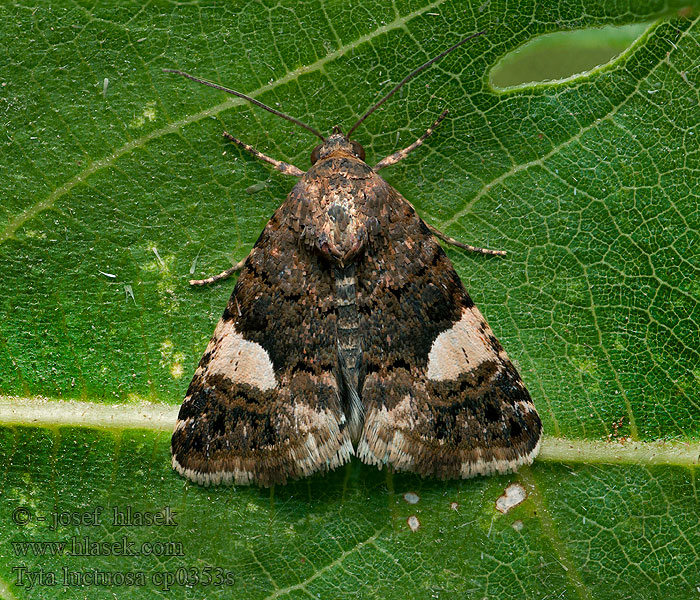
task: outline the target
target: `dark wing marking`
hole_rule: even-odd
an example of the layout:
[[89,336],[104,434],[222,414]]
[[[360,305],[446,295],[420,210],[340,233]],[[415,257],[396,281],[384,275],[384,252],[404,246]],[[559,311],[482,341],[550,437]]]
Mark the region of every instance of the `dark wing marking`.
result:
[[356,454],[366,463],[445,478],[468,477],[479,474],[510,471],[532,461],[538,450],[541,433],[541,422],[530,397],[515,368],[465,290],[448,257],[410,205],[392,189],[379,228],[381,233],[357,265],[358,301],[363,337],[363,377],[362,396],[365,413],[365,424]]
[[188,389],[172,439],[173,466],[182,475],[204,485],[223,483],[256,483],[267,486],[335,467],[347,461],[354,452],[346,428],[335,372],[337,364],[335,310],[332,272],[297,242],[299,235],[283,218],[293,209],[288,201],[281,206],[265,228],[241,272],[232,295]]

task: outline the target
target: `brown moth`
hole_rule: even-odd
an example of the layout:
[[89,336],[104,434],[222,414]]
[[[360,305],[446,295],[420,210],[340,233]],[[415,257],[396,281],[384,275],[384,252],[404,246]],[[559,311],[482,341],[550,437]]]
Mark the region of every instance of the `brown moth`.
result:
[[240,271],[233,293],[194,375],[182,405],[172,439],[172,465],[178,473],[203,485],[226,483],[270,485],[338,467],[355,456],[367,464],[442,478],[461,478],[513,470],[532,461],[538,452],[542,428],[540,418],[518,373],[467,292],[436,238],[480,253],[505,254],[461,244],[424,223],[410,203],[377,174],[380,169],[396,163],[423,143],[446,115],[446,110],[415,143],[369,167],[363,147],[349,136],[362,121],[417,73],[475,36],[469,36],[415,70],[360,118],[346,135],[338,127],[327,137],[305,124],[240,93],[178,71],[170,71],[243,98],[313,132],[323,141],[313,151],[308,172],[268,157],[225,132],[227,138],[284,173],[300,178],[283,204],[275,211],[246,260],[221,274],[192,284],[208,284]]

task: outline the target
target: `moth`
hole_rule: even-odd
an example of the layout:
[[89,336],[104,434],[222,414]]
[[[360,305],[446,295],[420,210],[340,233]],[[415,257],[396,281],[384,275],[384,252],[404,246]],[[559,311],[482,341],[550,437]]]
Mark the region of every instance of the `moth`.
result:
[[507,472],[532,462],[539,449],[542,425],[530,396],[510,359],[471,299],[437,238],[473,251],[504,254],[459,243],[423,222],[410,203],[376,173],[395,164],[424,142],[446,115],[446,110],[416,142],[371,166],[365,163],[365,150],[351,135],[364,120],[411,78],[476,35],[466,38],[414,70],[360,118],[345,135],[337,125],[329,136],[244,94],[176,70],[166,70],[242,98],[311,131],[323,141],[312,151],[309,171],[268,157],[225,132],[229,140],[298,181],[271,218],[247,258],[219,275],[191,283],[208,284],[240,271],[235,288],[187,390],[172,438],[172,465],[178,473],[201,485],[254,483],[269,486],[341,466],[355,456],[367,464],[442,478],[459,478]]

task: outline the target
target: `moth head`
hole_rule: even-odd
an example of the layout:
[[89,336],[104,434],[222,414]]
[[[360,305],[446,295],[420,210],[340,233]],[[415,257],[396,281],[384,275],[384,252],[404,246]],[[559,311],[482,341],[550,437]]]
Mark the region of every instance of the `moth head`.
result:
[[315,164],[318,160],[328,157],[334,154],[344,154],[356,157],[364,161],[365,157],[365,151],[361,144],[353,140],[349,140],[343,133],[339,126],[335,126],[331,135],[326,138],[323,143],[315,147],[311,155],[311,165]]

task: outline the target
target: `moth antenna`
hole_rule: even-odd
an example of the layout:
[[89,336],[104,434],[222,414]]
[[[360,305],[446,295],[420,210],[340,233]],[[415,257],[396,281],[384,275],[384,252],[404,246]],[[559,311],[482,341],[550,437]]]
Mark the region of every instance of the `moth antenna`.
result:
[[352,132],[368,117],[411,79],[420,73],[432,64],[461,46],[468,41],[474,38],[485,34],[485,30],[471,35],[429,60],[409,74],[388,93],[367,111],[360,118],[349,130],[346,137],[349,139]]
[[240,92],[230,89],[215,83],[192,75],[182,71],[174,69],[170,69],[164,68],[164,72],[177,74],[196,82],[233,95],[243,99],[269,112],[298,125],[306,129],[318,137],[325,142],[325,137],[319,131],[297,119],[268,106],[257,100]]

